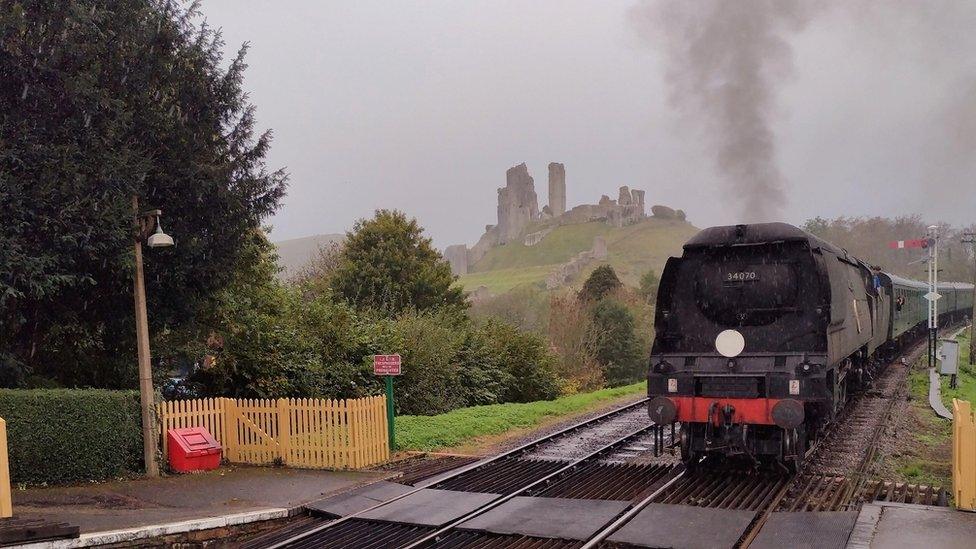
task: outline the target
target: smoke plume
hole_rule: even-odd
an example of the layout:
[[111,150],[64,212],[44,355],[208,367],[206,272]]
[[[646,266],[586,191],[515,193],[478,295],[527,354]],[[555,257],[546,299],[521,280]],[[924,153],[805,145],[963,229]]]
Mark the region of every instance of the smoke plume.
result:
[[664,0],[643,4],[631,10],[632,19],[640,34],[665,53],[667,81],[672,104],[702,131],[718,172],[727,189],[729,198],[736,201],[742,221],[769,221],[779,218],[785,202],[785,179],[777,163],[775,137],[771,126],[776,113],[776,86],[793,73],[793,52],[788,38],[806,26],[814,9],[812,3],[796,0]]

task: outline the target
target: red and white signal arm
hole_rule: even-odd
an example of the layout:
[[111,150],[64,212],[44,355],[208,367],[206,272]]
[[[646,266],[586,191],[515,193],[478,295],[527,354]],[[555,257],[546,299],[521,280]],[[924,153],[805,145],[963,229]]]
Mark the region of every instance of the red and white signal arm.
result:
[[401,356],[398,354],[393,354],[391,355],[374,355],[374,375],[401,375]]
[[934,245],[934,239],[914,239],[912,240],[905,240],[893,241],[889,243],[889,248],[894,249],[917,248],[927,248]]

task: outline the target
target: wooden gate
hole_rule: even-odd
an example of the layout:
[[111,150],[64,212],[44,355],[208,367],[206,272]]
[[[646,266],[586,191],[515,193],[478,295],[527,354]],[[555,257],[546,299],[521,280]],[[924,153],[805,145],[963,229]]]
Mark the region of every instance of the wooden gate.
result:
[[169,445],[164,433],[171,428],[202,426],[207,428],[223,446],[223,458],[231,462],[264,465],[278,463],[290,466],[308,468],[361,468],[388,460],[390,453],[387,436],[386,396],[375,396],[360,399],[342,400],[307,399],[204,399],[164,402],[158,408],[164,456]]

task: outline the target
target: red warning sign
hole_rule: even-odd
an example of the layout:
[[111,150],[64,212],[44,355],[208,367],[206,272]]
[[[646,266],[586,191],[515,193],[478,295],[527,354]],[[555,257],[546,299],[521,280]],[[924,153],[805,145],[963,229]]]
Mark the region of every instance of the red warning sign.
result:
[[374,355],[374,375],[401,375],[401,358],[399,354],[394,354],[392,355]]

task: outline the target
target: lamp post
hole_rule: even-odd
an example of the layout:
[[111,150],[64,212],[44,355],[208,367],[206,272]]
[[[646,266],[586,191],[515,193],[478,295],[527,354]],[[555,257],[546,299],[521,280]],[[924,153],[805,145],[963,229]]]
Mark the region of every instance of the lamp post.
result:
[[[134,247],[135,255],[134,299],[139,370],[140,394],[145,466],[147,476],[154,477],[159,476],[159,467],[157,461],[157,441],[155,430],[153,409],[154,405],[154,393],[152,380],[145,285],[142,254],[142,242],[145,238],[150,248],[172,246],[174,242],[172,237],[163,232],[159,220],[161,210],[139,211],[138,196],[132,195],[132,202],[135,231]],[[154,227],[155,231],[150,233]]]
[[971,324],[970,331],[970,335],[969,364],[972,365],[976,364],[976,232],[965,232],[963,241],[961,242],[971,244],[974,258],[973,291],[973,298],[972,311],[970,319]]

